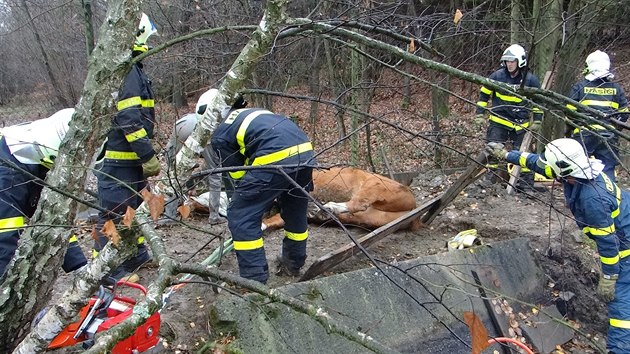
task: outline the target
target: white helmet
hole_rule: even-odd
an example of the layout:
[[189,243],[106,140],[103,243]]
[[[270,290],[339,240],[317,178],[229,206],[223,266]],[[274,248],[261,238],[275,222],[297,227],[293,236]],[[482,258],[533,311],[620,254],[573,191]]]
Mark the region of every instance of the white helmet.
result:
[[527,63],[526,53],[523,47],[517,44],[513,44],[506,49],[503,53],[501,58],[501,62],[507,61],[511,61],[516,60],[518,63],[518,67],[521,68],[526,67]]
[[201,121],[209,105],[212,104],[215,99],[219,94],[219,90],[212,88],[203,93],[198,100],[195,109],[195,113],[198,121]]
[[148,39],[152,34],[157,33],[157,29],[153,23],[145,13],[143,13],[140,21],[136,35],[136,39],[133,47],[133,51],[144,52],[148,51],[149,47],[146,43]]
[[74,108],[67,108],[59,111],[47,118],[34,121],[29,123],[11,126],[4,128],[2,132],[8,147],[14,157],[19,161],[26,164],[42,164],[50,169],[58,153],[59,147],[69,128],[69,123],[75,111]]
[[612,79],[614,76],[610,71],[610,61],[609,57],[606,53],[599,50],[595,51],[587,56],[586,61],[585,78],[590,81],[600,78],[608,78]]
[[578,141],[568,138],[563,138],[554,140],[547,144],[544,151],[539,158],[542,163],[550,167],[558,177],[562,178],[570,176],[585,179],[591,179],[598,175],[603,168],[601,161],[588,158],[583,147]]

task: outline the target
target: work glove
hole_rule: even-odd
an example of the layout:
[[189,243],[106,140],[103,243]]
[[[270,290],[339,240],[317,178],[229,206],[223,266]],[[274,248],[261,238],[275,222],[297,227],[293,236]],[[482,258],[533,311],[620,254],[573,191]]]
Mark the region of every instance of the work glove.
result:
[[487,119],[485,117],[483,113],[478,113],[480,114],[476,114],[473,120],[473,125],[476,127],[482,127],[485,123]]
[[460,232],[454,237],[449,241],[447,243],[447,247],[448,251],[460,250],[466,248],[474,246],[481,245],[481,240],[478,238],[476,229],[465,230]]
[[487,143],[485,147],[485,151],[490,155],[500,160],[505,160],[506,156],[508,152],[504,147],[503,143],[491,142]]
[[143,175],[145,178],[158,175],[160,172],[160,165],[158,160],[155,154],[152,158],[143,164],[142,163]]
[[533,121],[529,127],[529,129],[532,133],[536,133],[540,132],[540,131],[542,127],[542,122],[540,121]]
[[598,294],[603,301],[608,302],[612,301],[615,297],[615,288],[618,275],[609,276],[602,274],[600,276],[597,291]]

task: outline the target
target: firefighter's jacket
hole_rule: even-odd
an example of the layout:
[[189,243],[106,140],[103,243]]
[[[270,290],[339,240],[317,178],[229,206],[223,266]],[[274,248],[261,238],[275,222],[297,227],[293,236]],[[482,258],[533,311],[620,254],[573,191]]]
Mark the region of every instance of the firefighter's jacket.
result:
[[[614,113],[623,113],[613,118],[618,119],[624,122],[628,120],[628,102],[623,89],[618,83],[609,81],[606,79],[599,78],[592,81],[584,79],[573,86],[569,97],[574,100],[584,105],[602,112],[608,115]],[[607,130],[604,126],[595,123],[583,125],[582,129],[587,130]],[[574,111],[578,108],[568,103],[566,107]],[[581,129],[577,128],[572,133],[577,134]],[[606,119],[603,123],[610,123],[610,119]]]
[[142,70],[142,64],[135,63],[125,79],[122,87],[118,94],[117,113],[112,123],[112,127],[107,136],[104,154],[104,164],[118,166],[140,166],[155,155],[151,142],[153,136],[155,120],[154,103],[154,96],[151,86],[151,82]]
[[[593,179],[576,179],[576,183],[571,184],[563,180],[563,185],[566,202],[572,213],[578,226],[587,236],[595,241],[600,258],[603,273],[607,275],[616,275],[620,273],[619,260],[630,256],[630,210],[628,201],[630,201],[630,193],[622,191],[605,173],[601,173]],[[508,152],[506,160],[510,162],[533,170],[550,178],[555,178],[555,175],[549,166],[542,165],[539,161],[539,155],[530,153],[521,153],[517,151]]]
[[[477,105],[476,113],[479,114],[485,113],[488,106],[488,102],[492,99],[492,106],[489,110],[488,115],[490,123],[506,129],[512,129],[519,133],[524,132],[529,125],[529,121],[530,111],[533,112],[533,120],[540,121],[543,117],[543,113],[539,108],[533,107],[527,102],[509,92],[494,91],[493,89],[482,86],[480,89],[480,96]],[[507,84],[516,90],[520,87],[523,79],[521,70],[516,77],[512,77],[506,68],[501,68],[490,75],[489,79],[501,82]],[[524,80],[524,87],[540,88],[540,82],[536,76],[528,72]]]
[[[230,112],[226,118],[217,128],[211,140],[211,144],[219,157],[223,167],[269,165],[305,165],[314,163],[314,156],[312,144],[306,134],[288,118],[263,109],[239,109]],[[238,171],[229,173],[233,179],[237,180],[245,176],[245,171]]]

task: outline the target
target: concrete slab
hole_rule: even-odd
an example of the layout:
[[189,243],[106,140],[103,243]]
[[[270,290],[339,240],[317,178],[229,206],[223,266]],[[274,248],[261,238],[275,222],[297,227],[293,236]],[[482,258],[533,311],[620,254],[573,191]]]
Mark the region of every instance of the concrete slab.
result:
[[[329,314],[348,327],[366,333],[393,350],[406,353],[469,353],[470,337],[468,329],[463,322],[463,312],[470,311],[476,313],[483,321],[490,335],[497,336],[471,274],[472,269],[482,274],[484,284],[490,279],[507,296],[533,302],[543,291],[543,274],[533,259],[526,239],[517,239],[438,255],[428,256],[398,264],[396,268],[387,266],[384,273],[372,268],[285,286],[279,289],[288,294],[326,308]],[[259,296],[249,296],[245,299],[227,295],[213,306],[211,323],[214,333],[231,333],[236,337],[232,345],[246,353],[364,353],[367,349],[336,334],[329,334],[323,326],[306,315],[296,312],[281,304],[271,303]]]

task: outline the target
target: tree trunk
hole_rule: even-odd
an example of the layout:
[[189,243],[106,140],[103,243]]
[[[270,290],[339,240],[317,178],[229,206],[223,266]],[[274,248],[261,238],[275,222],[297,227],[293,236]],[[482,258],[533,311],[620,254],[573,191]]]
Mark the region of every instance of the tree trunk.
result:
[[92,10],[91,6],[92,0],[82,0],[82,7],[84,11],[85,35],[86,41],[87,57],[89,57],[94,49],[94,35]]
[[[26,336],[32,317],[49,301],[53,284],[57,277],[71,231],[63,225],[73,225],[77,200],[69,198],[72,194],[63,195],[55,192],[52,188],[69,193],[82,190],[93,153],[100,144],[111,125],[111,120],[100,117],[111,117],[116,108],[111,93],[117,91],[130,66],[130,49],[137,20],[136,14],[140,6],[141,0],[118,0],[109,2],[108,19],[101,28],[99,45],[95,49],[91,57],[83,94],[52,170],[45,180],[53,187],[44,189],[37,209],[29,224],[33,227],[25,228],[16,256],[1,285],[0,304],[0,352],[10,352]],[[80,300],[66,304],[59,319],[57,331],[69,323],[98,287],[96,276],[75,281],[73,289]],[[46,338],[31,338],[22,352],[27,353],[42,351],[56,333],[52,329]],[[110,268],[103,268],[101,272],[106,273]],[[50,225],[62,225],[61,227],[50,227]]]
[[26,0],[20,0],[21,5],[23,8],[26,14],[28,24],[32,31],[37,45],[44,61],[45,68],[58,101],[61,107],[71,107],[75,105],[68,100],[62,92],[61,87],[54,74],[52,70],[48,56],[41,39],[38,31],[33,21],[31,14],[27,5]]
[[[361,88],[362,80],[362,74],[363,68],[360,54],[352,49],[350,54],[351,70],[351,86],[353,90],[350,97],[350,107],[356,110],[361,110],[361,96],[362,92]],[[355,130],[359,127],[359,115],[355,110],[350,114],[351,120],[351,131],[354,132],[350,138],[350,162],[351,166],[357,166],[360,160],[359,151],[359,132]]]

